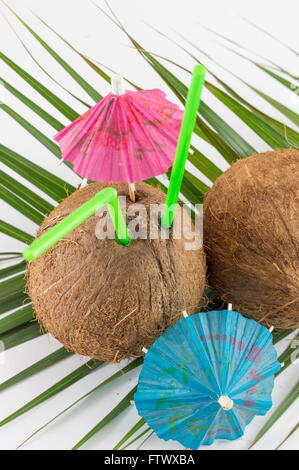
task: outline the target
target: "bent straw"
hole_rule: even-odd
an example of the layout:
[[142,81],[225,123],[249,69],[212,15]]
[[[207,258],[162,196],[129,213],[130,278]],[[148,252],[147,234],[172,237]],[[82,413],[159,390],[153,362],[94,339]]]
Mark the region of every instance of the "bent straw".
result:
[[172,226],[175,211],[181,186],[184,173],[184,170],[196,118],[205,77],[206,69],[203,65],[196,65],[193,70],[191,81],[186,100],[184,116],[179,135],[174,162],[171,173],[170,181],[166,198],[165,207],[162,216],[161,225],[166,228]]
[[102,207],[106,205],[108,206],[108,210],[114,225],[117,241],[124,245],[128,245],[131,240],[127,230],[120,206],[117,191],[113,188],[105,188],[99,192],[91,199],[80,207],[58,224],[40,237],[27,247],[23,253],[23,257],[28,261],[33,261],[46,251],[67,234],[78,226]]

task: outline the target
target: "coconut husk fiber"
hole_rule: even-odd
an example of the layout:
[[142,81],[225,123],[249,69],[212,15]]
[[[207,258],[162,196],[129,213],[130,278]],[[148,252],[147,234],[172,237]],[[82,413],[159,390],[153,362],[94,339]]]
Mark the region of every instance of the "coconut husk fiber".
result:
[[[123,246],[112,239],[98,239],[95,235],[95,227],[99,219],[99,216],[92,216],[37,259],[29,264],[27,275],[27,290],[32,300],[36,316],[42,327],[60,341],[68,350],[104,361],[118,361],[122,359],[141,356],[143,347],[149,348],[153,341],[180,318],[184,309],[190,314],[198,312],[205,284],[205,256],[202,248],[192,251],[185,250],[184,239],[134,239],[129,246]],[[76,191],[62,202],[48,215],[39,228],[37,236],[41,235],[95,195],[99,191],[105,187],[115,187],[120,195],[128,195],[128,184],[117,184],[94,183]],[[165,195],[161,190],[144,183],[138,183],[136,195],[137,201],[146,207],[145,221],[141,216],[141,224],[147,224],[150,204],[165,203]],[[132,202],[127,198],[127,206]]]
[[299,327],[299,150],[279,149],[254,155],[236,162],[232,167],[219,177],[207,194],[204,203],[204,244],[207,252],[208,272],[208,280],[221,298],[233,304],[234,309],[266,325],[284,329]]

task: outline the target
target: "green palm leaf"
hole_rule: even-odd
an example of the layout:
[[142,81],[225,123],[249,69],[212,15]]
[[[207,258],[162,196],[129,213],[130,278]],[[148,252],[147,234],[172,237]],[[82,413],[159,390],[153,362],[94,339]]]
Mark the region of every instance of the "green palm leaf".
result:
[[210,83],[206,84],[207,88],[211,91],[230,109],[236,114],[253,130],[266,142],[273,148],[277,148],[282,147],[288,148],[289,145],[285,138],[284,138],[272,128],[258,117],[248,110],[243,106],[239,104],[225,93]]
[[19,17],[15,11],[11,8],[2,0],[2,1],[7,7],[31,34],[45,49],[61,66],[86,92],[90,97],[96,101],[102,100],[102,96],[78,73],[63,59],[62,59],[60,55],[43,40],[26,22]]
[[[142,437],[150,432],[152,430],[149,428],[147,428],[136,436],[131,440],[124,446],[120,449],[123,450],[124,450],[131,446],[131,445]],[[144,440],[136,450],[140,448],[143,444],[146,441]],[[152,431],[148,437],[150,437],[153,433],[153,431]]]
[[[243,50],[255,55],[271,65],[272,67],[273,68],[285,74],[290,76],[292,78],[298,80],[299,78],[298,76],[295,76],[288,71],[284,68],[274,62],[267,57],[267,58],[259,54],[255,51],[246,47],[235,41],[230,38],[227,37],[220,33],[215,31],[210,28],[207,28],[202,25],[204,28],[211,32],[215,35],[224,40]],[[234,50],[230,49],[229,48],[230,51],[235,53],[241,56],[247,60],[252,60],[247,57],[241,54]],[[223,43],[218,42],[220,46],[225,47]],[[274,36],[271,37],[277,40]]]
[[104,364],[102,361],[91,360],[86,363],[78,368],[56,383],[51,387],[42,393],[8,416],[1,421],[0,422],[0,427],[15,419],[51,397],[71,386],[79,380],[92,372],[96,369]]
[[297,381],[293,388],[288,392],[284,399],[272,414],[269,420],[265,424],[255,438],[250,447],[251,448],[259,441],[274,424],[291,405],[298,399],[299,395],[299,381]]
[[[291,138],[293,145],[299,145],[299,134],[295,130],[279,121],[269,116],[262,112],[250,103],[243,98],[238,94],[218,77],[213,74],[213,75],[222,86],[229,92],[231,96],[235,97],[239,102],[243,104],[247,107],[262,120],[273,128],[277,132],[287,140]],[[299,125],[299,116],[291,110],[272,98],[260,91],[235,75],[233,75],[254,91],[262,97],[269,103],[281,112],[287,117],[293,121],[297,125]]]
[[263,92],[252,86],[250,86],[247,82],[247,85],[266,101],[279,111],[291,121],[298,127],[299,127],[299,115],[284,105],[273,98],[269,96]]
[[65,126],[50,114],[35,103],[18,90],[15,88],[2,78],[0,77],[1,84],[12,94],[27,106],[39,116],[46,122],[58,131],[62,129]]
[[[49,421],[40,427],[23,442],[19,447],[27,442],[34,436],[49,425],[53,423],[57,419],[62,416],[66,412],[70,410],[70,409],[95,392],[99,390],[113,381],[121,377],[132,370],[141,365],[143,361],[142,358],[137,358],[130,363],[126,366],[102,382],[91,390],[80,397],[68,406],[55,416]],[[107,424],[109,423],[109,419],[106,423]]]
[[61,159],[61,153],[59,147],[52,140],[47,137],[40,131],[19,114],[12,109],[12,108],[5,104],[1,102],[0,107],[4,111],[23,127],[26,130],[41,143],[52,153],[57,157]]
[[34,163],[10,149],[0,144],[0,161],[40,189],[46,194],[56,201],[59,202],[76,189],[73,186]]
[[[299,135],[293,130],[275,120],[270,118],[262,119],[262,113],[255,113],[259,115],[256,116],[235,100],[207,81],[206,81],[205,85],[215,96],[241,119],[258,135],[273,148],[284,147],[288,147],[292,144],[287,140],[287,136],[291,138],[293,144],[297,143]],[[226,124],[223,125],[223,130],[217,125],[210,121],[210,122],[222,137],[226,140],[226,144],[231,143],[230,139],[236,143],[240,141],[243,144],[244,148],[237,149],[240,157],[245,157],[250,155],[256,151],[252,147],[246,146],[246,142],[239,135],[237,141],[234,132],[229,131]],[[200,114],[207,119],[207,114],[203,110]],[[217,148],[224,157],[225,156],[218,144]],[[231,163],[232,162],[231,157],[226,157],[227,161]],[[205,104],[201,103],[201,108],[205,108]],[[206,134],[207,136],[207,130],[205,127]],[[293,113],[290,109],[289,113]]]
[[7,350],[14,347],[36,338],[44,334],[40,326],[37,322],[27,323],[25,326],[18,327],[6,333],[1,335],[0,339],[2,344],[2,349]]
[[117,450],[121,448],[131,437],[145,425],[145,422],[143,418],[141,418],[123,437],[116,445],[113,449],[113,450]]
[[2,333],[7,333],[8,331],[15,330],[15,328],[25,325],[30,322],[34,320],[34,313],[31,305],[23,307],[1,319],[0,320],[0,341]]
[[[148,52],[143,49],[142,50],[138,44],[139,49],[138,50],[141,54],[171,89],[182,102],[184,105],[187,94],[187,87],[170,72]],[[216,133],[205,124],[202,120],[198,120],[197,125],[207,140],[217,148],[217,149],[229,163],[238,159],[239,155],[235,148],[230,146],[226,136],[225,138],[219,134]],[[206,119],[210,121],[209,124],[213,126],[217,132],[223,127],[226,127],[224,122],[220,117],[214,121],[212,112],[210,116],[206,113],[202,111],[204,104],[202,100],[200,114]],[[239,141],[234,141],[236,146]],[[250,150],[247,156],[253,152]]]
[[44,217],[41,213],[37,211],[17,196],[16,196],[2,185],[0,185],[0,197],[9,205],[17,210],[31,220],[37,224],[41,223]]
[[214,182],[222,173],[222,171],[212,162],[204,155],[197,149],[193,146],[191,145],[190,149],[191,151],[188,156],[188,160],[208,178],[212,181]]
[[[283,136],[288,136],[292,137],[293,142],[298,145],[299,139],[299,134],[292,129],[280,122],[272,118],[259,110],[254,106],[239,95],[226,83],[218,76],[210,70],[209,71],[211,74],[223,87],[226,90],[235,98],[250,109]],[[179,34],[183,39],[206,56],[216,64],[225,70],[239,80],[258,94],[274,107],[287,117],[298,126],[299,124],[299,115],[281,103],[254,87],[244,80],[239,77],[233,72],[217,62],[213,58],[207,54],[195,44],[191,42],[181,34]],[[200,60],[176,42],[171,39],[167,36],[163,35],[174,43],[191,57],[199,64]],[[183,68],[180,65],[163,57],[164,60],[171,62],[178,67]],[[251,60],[239,54],[242,57],[250,61]],[[159,34],[163,34],[160,31],[156,30]]]
[[261,65],[256,63],[257,67],[259,68],[276,80],[286,87],[290,90],[294,92],[296,92],[297,89],[298,91],[298,85],[294,84],[296,83],[291,82],[278,74],[272,71]]
[[106,74],[104,70],[103,70],[94,63],[83,54],[79,51],[71,44],[56,31],[47,23],[41,18],[37,16],[38,19],[51,31],[60,39],[71,49],[83,59],[89,66],[91,68],[98,74],[106,81],[107,81],[109,84],[111,80],[109,75]]
[[24,42],[18,34],[15,29],[8,20],[6,16],[2,14],[3,17],[10,28],[11,29],[22,46],[37,66],[57,85],[65,92],[71,96],[81,104],[82,104],[88,108],[92,106],[77,96],[68,89],[61,84],[58,80],[49,73],[47,69],[43,67],[38,59],[36,59]]
[[14,260],[18,258],[22,258],[22,253],[18,252],[0,252],[0,263],[4,261],[9,261]]
[[79,115],[76,111],[75,111],[61,99],[49,90],[44,86],[36,79],[22,68],[15,63],[4,54],[0,52],[0,58],[4,62],[21,77],[35,90],[42,96],[59,111],[67,118],[71,121],[75,120]]
[[282,368],[277,372],[276,376],[278,376],[280,374],[291,364],[292,360],[292,354],[294,353],[294,349],[292,346],[292,342],[299,339],[299,334],[292,339],[290,344],[280,356],[278,359],[281,363],[282,364]]
[[[266,67],[266,65],[261,64],[256,61],[251,59],[243,54],[227,46],[221,45],[232,53],[244,59],[244,60],[248,61],[261,70],[269,75],[276,80],[289,89],[293,91],[295,91],[297,87],[295,83],[291,82],[280,75],[274,72],[268,67]],[[282,72],[285,72],[285,69],[281,69]],[[297,80],[299,78],[297,77],[292,77]],[[289,72],[288,75],[290,75]]]
[[24,272],[24,271],[26,268],[26,262],[24,261],[21,262],[8,267],[4,268],[0,270],[0,279],[2,279],[11,276],[20,272]]
[[16,295],[17,294],[24,291],[24,275],[20,274],[9,279],[1,282],[0,285],[0,302],[7,297]]
[[61,348],[47,356],[8,379],[0,384],[0,392],[1,392],[34,375],[42,371],[68,357],[72,355],[72,353],[68,351],[64,348]]
[[137,387],[135,386],[106,416],[83,437],[80,441],[76,443],[72,450],[76,450],[83,446],[86,442],[104,427],[114,419],[122,412],[130,406],[130,403],[133,398],[136,391]]
[[17,293],[16,293],[11,296],[6,297],[0,300],[0,314],[3,314],[11,310],[21,307],[30,302],[28,296],[21,291]]
[[266,35],[273,39],[277,42],[281,44],[281,45],[289,50],[296,55],[299,56],[299,52],[293,48],[288,45],[284,42],[273,35],[267,31],[249,20],[245,18],[243,18],[245,21],[255,28],[262,32]]
[[7,188],[11,192],[12,192],[27,203],[34,207],[39,212],[44,215],[48,213],[53,209],[53,205],[52,205],[44,199],[7,174],[4,171],[0,170],[0,184]]
[[29,298],[27,296],[24,292],[24,288],[25,284],[24,279],[24,274],[20,274],[3,281],[0,284],[0,314],[7,312],[13,309],[21,306],[29,302]]
[[294,427],[287,435],[283,440],[275,449],[276,450],[277,450],[292,436],[299,428],[299,423],[297,423]]
[[[187,87],[176,77],[158,61],[146,50],[130,35],[116,18],[111,9],[113,17],[106,13],[102,8],[95,4],[94,5],[103,13],[119,28],[124,32],[136,49],[147,62],[159,75],[181,101],[184,105],[187,94]],[[198,119],[197,123],[199,135],[216,147],[219,151],[229,163],[238,159],[239,157],[237,151],[236,153],[221,136],[214,132],[202,121]],[[218,126],[219,122],[225,122],[218,116],[215,125]],[[202,107],[202,99],[201,101],[201,109]],[[200,108],[199,112],[202,112]],[[248,155],[253,152],[249,152]]]
[[17,228],[6,222],[2,220],[0,220],[0,232],[5,234],[20,241],[28,244],[32,242],[34,238],[32,235],[28,234],[20,229]]
[[286,330],[278,330],[278,332],[274,332],[273,335],[273,344],[276,344],[283,339],[290,335],[293,331],[292,329],[288,329]]

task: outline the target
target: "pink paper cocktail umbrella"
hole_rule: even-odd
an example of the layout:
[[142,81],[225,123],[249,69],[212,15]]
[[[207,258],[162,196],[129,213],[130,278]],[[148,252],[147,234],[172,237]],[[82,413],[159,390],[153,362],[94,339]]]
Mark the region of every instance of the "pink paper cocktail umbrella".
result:
[[54,138],[58,143],[62,152],[62,159],[73,163],[73,170],[85,179],[109,182],[129,182],[131,199],[134,199],[134,183],[143,180],[154,177],[165,172],[172,166],[181,123],[183,114],[176,105],[167,100],[164,93],[158,89],[138,91],[124,91],[122,77],[117,76],[112,78],[112,92],[81,116],[58,133]]

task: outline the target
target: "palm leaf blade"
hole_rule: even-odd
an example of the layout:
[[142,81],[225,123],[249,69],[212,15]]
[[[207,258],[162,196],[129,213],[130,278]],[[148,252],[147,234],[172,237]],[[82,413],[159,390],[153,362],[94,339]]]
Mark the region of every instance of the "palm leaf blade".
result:
[[102,96],[79,74],[52,48],[22,19],[17,14],[13,9],[6,5],[9,9],[14,15],[23,25],[31,34],[44,48],[62,67],[81,87],[85,90],[88,95],[96,101],[101,100]]
[[33,184],[56,201],[59,202],[76,189],[73,186],[34,163],[10,149],[0,144],[0,161]]
[[53,209],[53,206],[44,199],[7,174],[0,170],[0,184],[4,185],[7,189],[15,194],[26,202],[32,206],[38,211],[45,215]]
[[42,221],[44,217],[41,213],[32,208],[33,207],[26,203],[25,202],[2,185],[0,185],[0,195],[3,200],[12,207],[25,216],[34,222],[39,225]]
[[28,244],[32,242],[34,238],[32,235],[28,234],[20,229],[17,228],[6,222],[2,220],[0,220],[0,232],[1,232],[7,235],[20,241]]
[[1,341],[3,350],[7,350],[17,346],[31,340],[36,338],[44,334],[41,329],[40,325],[36,322],[26,324],[25,326],[18,327],[1,335],[0,339]]
[[25,306],[1,319],[0,320],[0,340],[2,334],[15,329],[16,328],[26,324],[34,320],[34,314],[33,309],[31,305]]
[[0,427],[15,419],[56,394],[67,388],[99,367],[104,364],[102,361],[91,360],[82,366],[76,369],[68,375],[45,391],[8,416],[0,422]]
[[42,96],[58,110],[67,118],[71,121],[75,120],[79,115],[79,114],[57,96],[44,86],[37,80],[31,75],[15,63],[4,54],[0,52],[0,59],[1,59],[20,76]]
[[142,364],[142,358],[137,358],[120,370],[112,375],[95,387],[80,397],[68,406],[46,423],[39,428],[24,441],[21,445],[22,445],[43,429],[44,429],[49,425],[53,423],[57,418],[61,417],[64,413],[68,411],[73,407],[92,394],[118,378],[122,377],[125,374]]
[[51,126],[58,131],[62,129],[65,126],[50,114],[35,103],[18,90],[15,88],[2,78],[0,77],[1,82],[6,89],[17,98],[27,106],[40,117]]
[[23,370],[17,374],[10,378],[0,384],[0,392],[5,390],[10,387],[38,373],[66,358],[72,355],[72,353],[68,351],[64,348],[61,348],[56,351]]
[[288,393],[284,399],[272,414],[269,420],[265,424],[255,438],[250,447],[251,448],[259,441],[272,426],[282,415],[299,397],[299,381],[294,385],[294,386]]
[[26,263],[25,261],[21,261],[20,263],[4,268],[0,270],[0,279],[3,279],[7,277],[11,276],[20,272],[24,272],[26,268]]
[[136,385],[107,415],[78,442],[75,445],[71,450],[77,450],[105,426],[119,415],[123,411],[129,407],[132,400],[137,389]]
[[144,418],[141,418],[124,436],[115,446],[113,449],[113,450],[117,450],[121,448],[133,435],[145,425],[145,421]]

